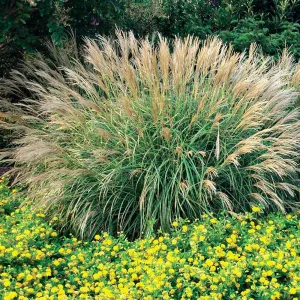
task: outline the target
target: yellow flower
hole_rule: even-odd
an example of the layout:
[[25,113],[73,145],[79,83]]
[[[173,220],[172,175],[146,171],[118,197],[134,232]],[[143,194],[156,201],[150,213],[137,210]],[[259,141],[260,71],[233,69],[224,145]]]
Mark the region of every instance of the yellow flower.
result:
[[178,222],[174,221],[172,224],[172,226],[177,227],[179,226]]
[[82,273],[82,277],[85,278],[89,277],[88,276],[88,272],[84,271]]
[[187,232],[188,230],[188,226],[185,225],[183,226],[182,227],[183,232]]
[[186,287],[185,292],[187,296],[187,297],[191,298],[193,295],[192,289],[191,288],[187,288]]
[[19,295],[15,292],[11,292],[7,293],[4,297],[3,300],[9,300],[14,299]]
[[176,245],[177,244],[177,240],[175,239],[173,239],[171,243],[173,244],[171,245]]
[[9,287],[11,285],[10,280],[6,279],[4,279],[3,282],[4,287]]
[[59,266],[60,265],[60,261],[57,259],[53,261],[53,263],[55,266]]
[[252,208],[252,212],[257,213],[261,211],[260,207],[254,206]]
[[292,288],[294,287],[290,288],[289,293],[289,294],[293,295],[297,293],[297,292],[296,288]]
[[58,289],[56,286],[55,286],[51,288],[51,292],[53,293],[57,293]]
[[95,235],[94,239],[98,241],[99,239],[100,241],[101,236],[99,235]]
[[85,293],[89,292],[89,288],[85,286],[84,287],[80,287],[80,292]]
[[103,272],[97,272],[99,273],[95,273],[93,276],[93,279],[97,281],[97,279],[98,281],[100,277],[101,279],[102,273]]

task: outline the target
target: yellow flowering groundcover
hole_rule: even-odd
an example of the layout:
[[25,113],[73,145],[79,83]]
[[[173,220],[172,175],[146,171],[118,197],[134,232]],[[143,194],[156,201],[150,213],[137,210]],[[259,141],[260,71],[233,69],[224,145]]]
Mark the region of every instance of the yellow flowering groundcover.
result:
[[0,299],[133,299],[254,299],[298,299],[300,295],[300,219],[298,214],[284,216],[279,214],[264,216],[258,207],[253,207],[253,213],[230,218],[205,216],[203,220],[193,223],[185,221],[174,222],[172,232],[130,242],[121,234],[117,237],[112,237],[105,233],[97,234],[93,241],[85,242],[72,237],[62,237],[55,230],[60,221],[55,218],[47,223],[44,213],[33,213],[26,207],[18,208],[18,193],[7,188],[5,178],[0,181]]

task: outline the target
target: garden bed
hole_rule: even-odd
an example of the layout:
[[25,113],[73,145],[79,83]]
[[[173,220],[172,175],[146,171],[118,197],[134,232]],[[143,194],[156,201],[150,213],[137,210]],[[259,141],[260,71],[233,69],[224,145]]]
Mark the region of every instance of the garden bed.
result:
[[258,207],[253,207],[253,213],[227,218],[207,216],[200,222],[190,223],[186,221],[174,222],[172,232],[130,242],[122,235],[112,237],[105,233],[97,234],[93,241],[84,242],[72,237],[61,237],[55,229],[61,220],[55,219],[47,222],[42,212],[32,213],[28,207],[18,208],[19,198],[16,190],[11,191],[6,187],[7,182],[2,180],[0,196],[0,293],[5,300],[12,299],[159,299],[298,299],[300,292],[299,286],[300,276],[300,215],[285,215],[275,214],[264,216]]

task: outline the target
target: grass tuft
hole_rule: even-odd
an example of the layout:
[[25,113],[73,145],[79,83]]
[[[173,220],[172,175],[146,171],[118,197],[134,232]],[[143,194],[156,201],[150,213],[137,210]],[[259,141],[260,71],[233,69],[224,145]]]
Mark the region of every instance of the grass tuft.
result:
[[54,49],[52,62],[37,55],[20,73],[16,71],[0,86],[2,91],[23,95],[23,105],[14,105],[2,99],[3,112],[0,117],[4,127],[21,132],[20,137],[14,141],[14,147],[2,153],[15,167],[16,181],[29,186],[29,196],[38,208],[44,207],[48,215],[57,215],[64,220],[63,228],[89,239],[102,230],[115,234],[121,230],[131,237],[146,236],[158,228],[168,232],[173,220],[180,218],[196,219],[206,212],[228,211],[237,213],[247,211],[254,205],[262,206],[266,210],[278,210],[284,213],[300,206],[294,197],[297,187],[300,134],[299,109],[293,109],[298,96],[296,91],[289,87],[291,79],[296,83],[298,72],[289,61],[288,55],[278,64],[272,64],[270,60],[257,54],[252,46],[249,55],[234,53],[231,46],[224,45],[218,38],[210,38],[203,42],[195,38],[176,39],[171,45],[160,35],[156,47],[148,39],[138,40],[130,33],[117,32],[118,39],[113,41],[100,36],[98,40],[86,40],[82,63],[78,57]]

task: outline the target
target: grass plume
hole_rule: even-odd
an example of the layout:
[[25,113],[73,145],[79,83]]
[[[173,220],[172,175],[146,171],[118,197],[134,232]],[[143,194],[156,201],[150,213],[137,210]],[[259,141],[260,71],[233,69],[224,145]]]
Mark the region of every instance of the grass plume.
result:
[[[2,152],[2,157],[13,163],[17,181],[28,185],[30,199],[34,200],[36,207],[44,207],[49,215],[59,213],[64,221],[64,229],[72,231],[85,238],[93,237],[100,229],[112,233],[123,231],[132,237],[146,235],[159,227],[168,232],[172,220],[182,217],[191,219],[200,218],[203,213],[223,210],[237,212],[247,211],[252,205],[260,205],[269,210],[279,210],[283,212],[300,206],[294,198],[298,173],[297,157],[299,156],[300,134],[299,110],[293,108],[298,96],[297,92],[289,86],[291,81],[296,82],[299,76],[299,67],[294,71],[286,58],[276,65],[257,54],[253,46],[249,53],[235,54],[231,47],[224,44],[217,38],[210,38],[203,42],[195,38],[176,39],[171,46],[161,35],[156,47],[147,39],[137,40],[132,33],[117,32],[117,41],[101,37],[97,40],[86,39],[83,59],[53,49],[53,59],[49,61],[39,55],[28,63],[22,71],[14,71],[9,79],[0,85],[2,112],[0,118],[1,126],[19,132],[20,136],[14,142],[14,148]],[[20,106],[5,100],[5,94],[15,94],[24,98]]]

